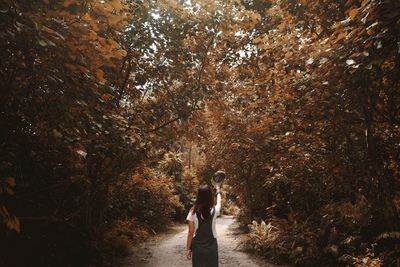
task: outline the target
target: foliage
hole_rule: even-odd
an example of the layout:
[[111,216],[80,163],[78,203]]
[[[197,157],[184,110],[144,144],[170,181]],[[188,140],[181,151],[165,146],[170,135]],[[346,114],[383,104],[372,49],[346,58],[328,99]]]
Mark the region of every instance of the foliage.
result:
[[183,207],[180,211],[176,211],[175,219],[176,219],[182,222],[186,220],[187,213],[191,209],[194,204],[196,197],[197,193],[197,189],[200,183],[196,175],[193,171],[189,169],[185,169],[182,175],[182,179],[174,182],[174,186],[176,191],[176,193],[179,197],[180,203],[182,203]]
[[[1,185],[8,185],[0,194],[1,220],[8,228],[19,231],[21,221],[21,235],[1,228],[0,250],[7,258],[0,258],[0,265],[11,266],[46,265],[67,266],[99,261],[98,250],[102,245],[104,235],[112,229],[117,216],[113,217],[109,210],[117,186],[139,172],[143,165],[156,165],[159,157],[169,150],[180,134],[173,123],[184,123],[195,109],[202,96],[203,87],[201,78],[205,69],[206,49],[199,48],[197,55],[203,61],[201,70],[192,67],[193,75],[187,75],[186,64],[174,55],[181,53],[185,35],[178,39],[174,38],[182,28],[176,28],[176,21],[171,25],[167,25],[173,18],[178,19],[173,10],[168,11],[168,4],[164,8],[165,15],[164,36],[155,41],[152,27],[160,26],[152,16],[154,7],[140,1],[68,1],[7,1],[0,2],[1,51],[0,76],[0,144],[2,152],[0,169]],[[180,207],[180,203],[168,188],[173,186],[169,179],[161,176],[160,180],[143,181],[137,196],[129,194],[133,200],[149,201],[143,195],[146,189],[154,199],[148,203],[154,214],[139,214],[138,226],[154,220],[155,214],[166,214],[153,227],[158,230],[168,219],[169,214],[163,208]],[[151,53],[146,44],[165,42],[174,43],[171,51],[158,49],[157,57]],[[195,80],[191,79],[181,84],[166,73],[186,73],[180,77],[196,77],[194,85],[198,92],[186,86]],[[172,58],[178,63],[154,69],[160,60],[171,63]],[[185,103],[192,102],[192,108],[178,102],[181,98]],[[207,38],[204,28],[198,35]],[[8,177],[13,177],[15,184]]]
[[179,180],[181,179],[180,175],[183,171],[183,166],[182,161],[179,154],[171,152],[164,154],[164,159],[160,162],[159,166],[162,171],[163,172],[170,176],[174,176],[175,180]]
[[[10,230],[15,230],[16,232],[20,232],[20,222],[18,218],[14,215],[10,214],[10,213],[4,205],[0,205],[0,221]],[[8,179],[2,179],[0,185],[0,197],[3,199],[8,196],[8,197],[14,194],[13,187],[15,187],[15,179],[11,177],[6,178]]]
[[[303,265],[378,264],[395,266],[399,251],[396,238],[381,238],[386,233],[396,233],[400,224],[399,165],[400,112],[399,73],[400,10],[398,0],[348,0],[196,1],[54,0],[32,1],[5,0],[0,3],[0,148],[0,219],[2,223],[0,249],[9,258],[0,260],[0,265],[76,266],[86,263],[100,263],[97,256],[102,247],[124,251],[132,240],[161,230],[173,218],[182,219],[191,205],[199,180],[207,181],[217,169],[225,168],[231,196],[241,209],[239,217],[244,226],[255,220],[266,223],[252,225],[250,243],[265,255]],[[194,144],[203,152],[202,165],[193,169],[190,155],[187,169],[181,154]]]
[[175,210],[182,207],[178,197],[174,195],[174,189],[169,177],[155,177],[150,175],[146,179],[139,175],[135,175],[126,181],[122,180],[115,185],[110,193],[110,197],[111,199],[108,211],[111,217],[124,220],[135,220],[139,222],[144,222],[149,225],[153,231],[159,231],[166,227],[170,221]]
[[[307,266],[316,265],[320,259],[320,257],[329,257],[329,255],[321,255],[319,249],[319,245],[317,237],[315,233],[305,225],[300,223],[284,219],[273,218],[267,225],[263,220],[260,224],[255,221],[249,226],[250,228],[249,238],[247,241],[247,246],[254,247],[258,253],[274,258],[280,261],[290,261],[296,265]],[[333,254],[337,248],[332,247],[332,251],[328,251]]]
[[264,249],[268,250],[271,249],[276,249],[277,245],[276,245],[278,238],[279,240],[279,235],[278,228],[274,227],[271,223],[266,224],[263,220],[260,224],[259,222],[253,221],[251,226],[250,227],[250,232],[249,237],[251,238],[250,242],[252,242],[252,246],[259,252]]
[[[237,203],[242,207],[241,220],[245,225],[256,219],[277,228],[282,237],[278,239],[278,244],[265,233],[251,241],[266,255],[290,261],[302,266],[327,264],[338,265],[341,255],[351,255],[362,258],[368,248],[374,247],[374,240],[383,232],[399,231],[397,193],[400,185],[398,177],[399,103],[398,63],[399,15],[396,1],[322,1],[273,1],[269,8],[255,11],[263,16],[249,28],[236,24],[231,26],[242,29],[238,39],[224,40],[235,57],[221,68],[216,77],[223,88],[208,103],[204,116],[208,130],[204,149],[208,163],[213,169],[226,168],[228,181],[237,195]],[[395,253],[389,256],[390,250],[398,251],[395,246],[383,244],[373,251],[384,265],[395,265]],[[285,221],[288,227],[274,224],[277,219]],[[298,253],[291,245],[300,243]]]

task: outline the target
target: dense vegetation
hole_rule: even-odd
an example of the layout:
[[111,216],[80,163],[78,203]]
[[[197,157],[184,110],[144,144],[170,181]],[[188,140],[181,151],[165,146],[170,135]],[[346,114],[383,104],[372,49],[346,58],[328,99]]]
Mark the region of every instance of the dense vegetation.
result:
[[181,220],[190,206],[199,181],[208,179],[218,168],[226,169],[231,195],[241,209],[239,217],[243,225],[250,225],[249,245],[267,257],[304,266],[329,265],[395,266],[399,264],[400,160],[400,3],[396,0],[313,0],[174,1],[118,0],[99,1],[49,0],[36,1],[2,0],[0,4],[0,145],[1,149],[0,174],[0,266],[80,266],[106,263],[113,254],[126,251],[129,245],[163,229],[172,219]]
[[244,223],[257,219],[252,225],[250,244],[265,255],[307,266],[332,265],[398,266],[399,262],[399,199],[400,86],[399,34],[400,12],[398,1],[350,1],[280,1],[266,11],[241,48],[248,53],[241,58],[241,64],[225,70],[227,88],[213,101],[208,113],[211,133],[215,138],[207,143],[206,157],[210,164],[227,169],[227,174],[238,195]]

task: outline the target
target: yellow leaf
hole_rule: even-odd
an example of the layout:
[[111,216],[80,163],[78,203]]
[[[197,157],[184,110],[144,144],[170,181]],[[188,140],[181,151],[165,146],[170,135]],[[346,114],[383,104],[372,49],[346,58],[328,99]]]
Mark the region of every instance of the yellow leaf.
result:
[[285,54],[285,58],[290,58],[293,54],[293,52],[289,51]]
[[112,26],[117,26],[120,21],[122,20],[120,16],[112,15],[111,14],[108,18],[108,23]]
[[92,7],[95,12],[102,15],[106,15],[108,13],[112,13],[114,8],[112,6],[105,2],[101,3],[102,2],[96,2],[98,3],[93,3]]
[[122,8],[122,4],[121,0],[112,0],[108,3],[118,12],[120,12],[123,7]]
[[96,32],[98,32],[100,29],[98,25],[99,24],[98,20],[95,19],[87,13],[81,18],[84,20],[88,23],[89,23],[92,29]]
[[113,52],[113,57],[119,59],[121,59],[126,56],[127,52],[125,50],[121,49],[118,50]]
[[257,13],[254,12],[254,13],[250,15],[251,19],[257,22],[259,22],[261,19],[261,15]]
[[94,19],[89,15],[91,14],[87,13],[86,14],[82,16],[82,19],[86,21],[90,21]]

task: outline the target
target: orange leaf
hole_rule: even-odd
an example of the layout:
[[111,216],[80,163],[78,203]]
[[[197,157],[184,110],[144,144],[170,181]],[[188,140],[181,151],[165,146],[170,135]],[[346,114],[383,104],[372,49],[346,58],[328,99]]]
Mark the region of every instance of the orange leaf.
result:
[[109,3],[117,12],[120,12],[122,9],[123,8],[121,0],[110,0]]
[[78,65],[76,66],[77,68],[78,69],[82,72],[84,73],[88,73],[89,72],[89,68],[88,70],[87,68],[83,66]]
[[69,70],[75,72],[77,69],[78,68],[74,65],[67,63],[65,63],[64,66]]
[[352,4],[353,2],[353,0],[348,0],[345,5],[346,6],[348,6]]
[[64,0],[63,6],[65,7],[69,7],[70,5],[77,4],[76,1],[77,0]]
[[349,16],[353,19],[357,16],[359,10],[357,9],[359,8],[353,8],[355,9],[351,9],[349,12]]
[[52,29],[45,26],[43,26],[42,29],[44,31],[51,34],[55,33],[56,32]]
[[100,29],[98,26],[98,22],[94,20],[90,20],[89,22],[91,26],[94,31],[99,31]]
[[102,99],[106,101],[112,98],[112,95],[107,93],[106,93],[102,95],[101,98]]
[[343,32],[339,34],[336,40],[336,42],[337,42],[343,39],[347,36],[347,32]]
[[371,1],[369,0],[364,0],[361,5],[361,7],[363,7],[369,3]]
[[102,37],[99,37],[98,40],[100,44],[104,47],[108,45],[106,39]]
[[89,36],[89,40],[93,40],[91,41],[96,40],[97,40],[98,37],[96,32],[91,30]]
[[14,187],[16,184],[15,179],[11,177],[8,177],[6,181],[9,187]]
[[104,77],[104,73],[101,69],[97,69],[96,74],[96,78],[98,79],[99,83],[103,84],[107,82],[107,81]]
[[127,55],[125,54],[127,54],[125,50],[121,49],[113,52],[113,56],[114,58],[121,59]]
[[372,46],[373,42],[373,40],[371,40],[367,42],[364,46],[365,50],[366,49]]
[[117,26],[120,21],[122,20],[120,16],[110,15],[108,18],[108,23],[112,26]]
[[6,219],[6,223],[7,227],[11,230],[14,230],[19,233],[20,231],[20,223],[18,218],[14,216],[10,217]]

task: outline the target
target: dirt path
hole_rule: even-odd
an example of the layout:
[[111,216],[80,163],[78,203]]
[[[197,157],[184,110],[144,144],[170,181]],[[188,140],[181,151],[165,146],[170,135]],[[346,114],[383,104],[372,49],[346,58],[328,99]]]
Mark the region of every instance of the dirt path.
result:
[[[125,259],[120,267],[191,267],[191,262],[186,259],[185,254],[187,227],[186,225],[179,225],[172,228],[171,231],[141,245],[132,249],[132,254]],[[261,259],[243,252],[238,247],[240,240],[240,235],[237,230],[234,218],[231,216],[223,216],[218,218],[216,228],[218,237],[219,255],[219,259],[220,267],[237,266],[246,266],[274,267],[275,265],[268,263]]]

